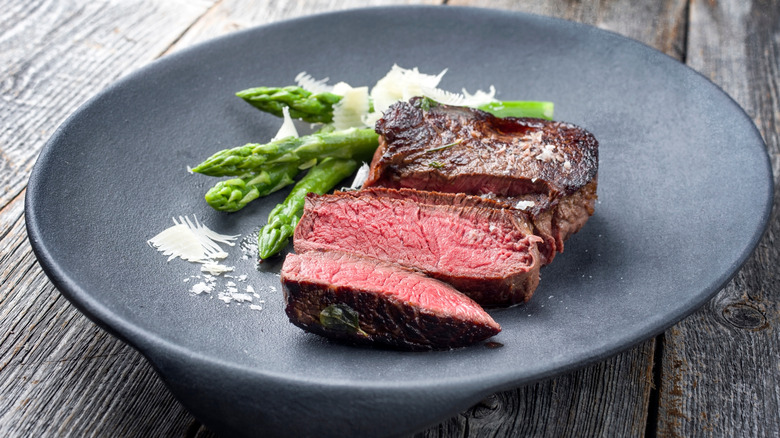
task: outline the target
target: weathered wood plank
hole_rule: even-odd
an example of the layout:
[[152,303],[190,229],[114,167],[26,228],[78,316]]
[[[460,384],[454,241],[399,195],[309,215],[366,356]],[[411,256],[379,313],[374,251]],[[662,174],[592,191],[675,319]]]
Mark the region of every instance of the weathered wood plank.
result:
[[640,2],[625,0],[600,1],[596,0],[583,0],[574,2],[565,0],[560,0],[540,2],[536,1],[494,0],[487,2],[471,0],[449,0],[446,4],[454,6],[488,6],[492,8],[509,10],[555,17],[588,24],[638,40],[680,60],[685,49],[685,30],[687,22],[687,0],[646,1]]
[[210,2],[96,1],[41,1],[7,1],[7,7],[0,10],[0,27],[6,31],[0,33],[0,65],[4,66],[0,77],[3,100],[0,109],[0,117],[4,122],[2,137],[7,140],[0,144],[0,207],[21,193],[38,152],[44,143],[62,121],[91,96],[123,75],[153,60],[176,40],[192,21],[205,11]]
[[707,306],[669,330],[665,337],[660,396],[658,431],[661,436],[720,436],[725,430],[746,436],[777,436],[780,430],[780,278],[780,251],[777,238],[780,228],[777,206],[780,199],[777,190],[780,174],[780,51],[780,2],[727,0],[716,2],[693,1],[691,5],[687,63],[719,85],[737,101],[755,121],[765,140],[772,160],[775,182],[775,210],[772,215],[770,227],[753,256],[735,278]]
[[[170,45],[193,17],[192,13],[168,29],[157,28],[159,34],[140,38],[147,49],[126,48],[105,34],[99,44],[115,56],[101,52],[97,77],[91,68],[62,68],[58,55],[72,64],[73,58],[62,54],[83,47],[63,41],[59,49],[44,47],[58,29],[75,23],[96,33],[112,28],[102,23],[83,24],[81,12],[68,14],[67,10],[89,11],[93,6],[36,2],[28,8],[21,1],[0,9],[0,62],[9,72],[2,72],[3,89],[2,120],[25,125],[17,128],[5,123],[0,151],[0,177],[4,188],[0,196],[0,334],[0,435],[109,435],[130,436],[211,435],[190,422],[189,415],[169,396],[140,355],[96,328],[57,295],[35,263],[24,236],[21,214],[24,182],[37,151],[56,125],[87,97],[123,73],[136,68],[167,49],[175,49],[241,27],[327,9],[334,5],[322,2],[278,2],[260,6],[223,0],[197,21],[175,45]],[[642,418],[631,426],[614,424],[646,412],[637,400],[645,398],[650,386],[651,341],[623,354],[570,375],[493,396],[467,412],[424,433],[429,436],[535,435],[544,436],[596,434],[637,436],[645,432]],[[633,5],[628,2],[555,2],[544,4],[533,2],[492,2],[488,6],[511,8],[587,22],[639,39],[677,57],[685,53],[685,1]],[[777,171],[777,45],[776,15],[768,14],[775,23],[774,37],[750,48],[771,51],[755,76],[768,82],[765,86],[747,89],[761,111],[752,114],[774,151],[775,175]],[[758,305],[752,297],[776,299],[777,273],[766,277],[750,276],[742,282],[750,287],[749,306]],[[101,2],[96,5],[123,10],[112,21],[118,25],[141,14],[136,3]],[[143,4],[160,15],[144,20],[174,20],[181,4],[165,8],[165,2]],[[773,237],[756,256],[763,267],[778,265]],[[41,56],[25,58],[31,51],[21,39],[36,35]],[[732,319],[750,327],[752,313],[737,306]],[[701,431],[684,425],[672,429],[660,422],[658,430],[687,435]],[[777,323],[777,305],[759,307],[767,319]],[[700,365],[684,374],[691,383],[690,375],[712,371]],[[626,411],[608,412],[628,399],[633,401]],[[51,103],[38,96],[52,94],[60,86],[63,90]],[[777,382],[756,386],[751,382],[743,382],[749,388],[777,388]],[[712,68],[714,72],[736,68],[739,58],[728,61],[729,67]],[[674,361],[668,360],[664,367],[664,376],[672,376]],[[670,342],[666,352],[673,352],[676,345],[691,348],[684,342]],[[28,73],[36,63],[50,74]],[[19,99],[19,107],[5,107],[19,95],[28,99]],[[721,16],[721,28],[727,30],[734,26]],[[707,339],[709,345],[723,339],[713,335]],[[776,339],[769,357],[777,358]],[[745,341],[763,342],[750,333]],[[51,20],[51,14],[63,14],[61,19]],[[674,384],[664,394],[676,394]],[[24,148],[35,149],[27,159]],[[753,355],[749,367],[760,362]],[[66,385],[74,394],[61,393]],[[707,390],[713,399],[716,387]],[[670,409],[661,418],[675,415]],[[725,412],[735,407],[718,406]],[[776,359],[770,372],[778,370]],[[666,404],[674,408],[677,398]],[[687,342],[699,341],[691,335]]]
[[646,428],[648,395],[652,384],[652,371],[655,340],[651,339],[628,352],[578,371],[524,387],[492,395],[477,405],[455,417],[414,436],[421,438],[442,438],[454,436],[485,437],[569,437],[592,436],[619,437],[643,436]]
[[194,24],[169,51],[175,50],[238,30],[287,19],[320,13],[356,8],[379,6],[420,4],[435,5],[443,4],[444,0],[367,0],[363,1],[315,0],[300,1],[292,0],[275,0],[267,2],[263,7],[258,7],[257,2],[242,0],[223,0]]
[[24,189],[37,153],[59,124],[88,98],[124,74],[151,61],[171,45],[188,26],[208,9],[212,2],[94,1],[10,1],[0,1],[0,80],[2,84],[0,154],[0,436],[110,435],[125,436],[167,436],[186,430],[192,419],[164,388],[144,359],[129,347],[104,333],[77,311],[54,289],[39,267],[27,241],[23,215]]

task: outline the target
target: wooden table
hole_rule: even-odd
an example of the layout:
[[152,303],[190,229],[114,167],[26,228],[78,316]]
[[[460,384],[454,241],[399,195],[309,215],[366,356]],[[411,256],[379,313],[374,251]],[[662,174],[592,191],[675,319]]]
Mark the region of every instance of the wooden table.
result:
[[[48,281],[36,261],[25,233],[24,203],[26,183],[40,149],[59,124],[91,96],[124,75],[170,52],[234,30],[293,17],[346,8],[401,3],[479,6],[537,13],[587,23],[634,38],[677,58],[720,85],[748,112],[765,138],[777,180],[780,169],[780,0],[662,0],[502,1],[483,2],[464,0],[386,1],[280,0],[0,0],[0,68],[2,72],[0,171],[0,436],[212,436],[172,397],[144,359],[136,351],[105,333],[73,308]],[[780,232],[780,221],[775,210],[768,233],[740,273],[702,309],[660,335],[607,360],[566,375],[494,395],[461,414],[423,432],[418,436],[780,436],[780,256],[775,236]]]

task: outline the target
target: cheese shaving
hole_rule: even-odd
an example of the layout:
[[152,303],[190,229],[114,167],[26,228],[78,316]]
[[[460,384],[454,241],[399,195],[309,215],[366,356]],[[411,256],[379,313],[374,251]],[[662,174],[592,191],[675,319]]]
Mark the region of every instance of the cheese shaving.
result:
[[355,178],[350,188],[355,190],[360,189],[368,177],[370,169],[368,163],[363,163],[356,173]]
[[297,130],[291,117],[289,112],[289,108],[286,106],[282,108],[283,114],[283,122],[279,130],[276,135],[272,138],[272,142],[273,141],[288,137],[299,137]]
[[[315,93],[329,92],[341,96],[342,100],[334,106],[333,125],[338,130],[354,127],[373,126],[390,106],[399,101],[407,101],[413,97],[421,96],[432,99],[440,103],[450,105],[476,107],[497,101],[495,97],[496,92],[495,87],[491,85],[488,91],[478,90],[472,94],[462,88],[461,93],[444,90],[438,86],[447,69],[442,70],[439,74],[435,75],[421,73],[417,67],[406,69],[394,64],[388,73],[376,82],[369,95],[367,87],[354,88],[343,81],[332,86],[327,84],[328,78],[317,80],[305,72],[300,72],[295,78],[297,85],[306,90]],[[369,106],[373,104],[373,111],[369,112]]]
[[430,88],[422,87],[423,96],[430,98],[440,103],[448,105],[476,107],[485,104],[491,103],[496,101],[495,96],[496,90],[492,84],[489,92],[479,90],[473,94],[468,93],[464,88],[461,93],[456,93],[438,88]]
[[224,265],[217,263],[206,263],[201,266],[201,272],[206,272],[212,275],[219,275],[223,274],[227,272],[232,272],[234,269],[234,267]]
[[296,84],[300,87],[312,93],[316,94],[324,92],[333,92],[333,86],[327,85],[329,78],[325,78],[320,80],[316,80],[306,72],[300,72],[295,78]]
[[[369,112],[369,100],[368,87],[363,87],[353,88],[344,83],[339,83],[333,88],[344,97],[333,107],[333,125],[336,130],[343,130],[354,127],[361,127],[365,126],[363,119]],[[340,87],[341,84],[345,85]]]
[[168,261],[178,258],[195,263],[214,264],[214,261],[226,258],[228,254],[222,250],[220,243],[234,246],[233,241],[239,237],[216,233],[204,225],[198,222],[197,218],[193,216],[193,220],[181,216],[177,219],[173,218],[174,225],[158,234],[147,241],[150,246],[168,256]]
[[417,96],[424,96],[423,89],[435,89],[446,72],[446,69],[437,75],[431,75],[420,73],[416,67],[411,69],[405,69],[394,64],[390,71],[382,78],[378,80],[376,84],[371,91],[375,113],[381,113],[388,109],[392,104],[398,101],[407,101],[411,98]]
[[474,107],[496,101],[495,96],[495,87],[491,85],[488,92],[480,90],[471,95],[464,88],[461,93],[452,92],[438,88],[439,83],[447,70],[443,70],[437,75],[431,75],[420,73],[417,67],[410,69],[405,69],[394,64],[386,76],[379,80],[371,91],[375,112],[380,114],[397,101],[407,101],[411,98],[417,96],[427,97],[443,104]]

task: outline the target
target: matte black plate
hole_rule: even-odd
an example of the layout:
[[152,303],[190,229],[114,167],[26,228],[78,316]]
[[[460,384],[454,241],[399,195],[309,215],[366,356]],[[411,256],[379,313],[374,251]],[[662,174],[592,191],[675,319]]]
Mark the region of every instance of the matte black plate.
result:
[[[406,7],[359,10],[303,18],[239,32],[172,55],[132,74],[98,95],[71,117],[44,147],[29,183],[26,209],[29,237],[40,263],[58,289],[91,319],[145,354],[177,397],[210,428],[225,435],[372,436],[411,432],[457,413],[491,393],[574,369],[614,354],[656,334],[700,307],[731,278],[751,253],[766,226],[771,205],[772,179],[764,144],[752,121],[726,94],[697,73],[665,55],[624,37],[575,23],[516,13],[446,7]],[[236,214],[214,213],[201,198],[214,180],[185,170],[218,149],[268,139],[279,127],[279,120],[254,110],[232,94],[250,86],[291,84],[298,71],[356,85],[373,85],[394,63],[434,74],[448,67],[442,88],[473,91],[494,84],[502,99],[554,100],[557,119],[575,123],[593,132],[600,142],[599,199],[595,215],[550,267],[543,268],[541,287],[528,305],[491,312],[504,331],[493,339],[501,348],[474,347],[445,352],[407,353],[335,345],[293,327],[284,314],[278,275],[280,263],[265,263],[258,272],[248,250],[234,247],[227,262],[249,278],[237,286],[251,285],[265,301],[263,311],[219,301],[215,295],[192,295],[183,279],[200,274],[197,266],[177,259],[169,263],[145,241],[172,224],[171,217],[193,214],[218,232],[251,236],[286,193],[279,193]]]

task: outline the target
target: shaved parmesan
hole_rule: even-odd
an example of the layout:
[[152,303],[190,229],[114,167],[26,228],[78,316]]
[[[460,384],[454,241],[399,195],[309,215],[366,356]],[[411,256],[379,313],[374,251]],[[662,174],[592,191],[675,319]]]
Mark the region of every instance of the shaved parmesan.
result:
[[347,83],[342,81],[337,83],[333,86],[331,92],[334,94],[344,96],[345,93],[354,88]]
[[374,111],[376,112],[371,112],[365,115],[362,119],[363,124],[366,126],[375,126],[376,122],[384,115],[381,111]]
[[326,92],[333,92],[333,87],[326,84],[330,78],[325,78],[320,80],[316,80],[306,72],[300,72],[295,78],[296,84],[300,87],[312,93],[316,94]]
[[174,225],[158,234],[147,241],[149,245],[166,255],[169,261],[178,257],[191,262],[207,264],[225,258],[229,255],[221,249],[220,243],[234,246],[233,241],[239,237],[216,233],[204,225],[198,222],[197,218],[193,216],[193,220],[181,216],[177,219],[173,218]]
[[364,127],[363,118],[368,114],[369,108],[369,100],[368,87],[363,87],[353,88],[348,86],[339,88],[339,83],[336,88],[343,97],[333,108],[333,125],[336,130],[342,130],[355,127]]
[[[476,107],[497,101],[495,97],[496,92],[495,87],[491,85],[488,91],[479,90],[472,94],[463,89],[461,93],[453,92],[437,88],[447,69],[442,70],[438,75],[422,74],[417,67],[406,69],[394,64],[388,73],[376,83],[369,93],[366,87],[354,88],[342,81],[332,86],[327,84],[328,78],[317,80],[305,72],[299,73],[295,78],[297,85],[313,93],[329,92],[341,96],[342,100],[334,106],[333,125],[335,129],[340,130],[352,127],[374,126],[388,108],[396,102],[405,101],[418,96],[430,98],[440,103],[450,105]],[[373,112],[368,111],[373,104]]]
[[437,75],[431,75],[420,73],[416,67],[412,69],[405,69],[394,64],[390,71],[376,83],[371,92],[375,112],[380,113],[386,110],[394,103],[402,100],[406,101],[415,96],[424,96],[423,89],[435,89],[446,72],[446,69]]
[[276,135],[272,138],[272,142],[273,141],[288,137],[299,137],[297,130],[291,117],[289,113],[289,108],[286,106],[282,108],[283,114],[283,122],[279,130]]
[[219,275],[223,274],[227,272],[232,272],[234,269],[234,267],[224,265],[217,263],[206,263],[201,266],[201,272],[206,272],[212,275]]
[[443,104],[457,106],[464,106],[464,96],[460,94],[437,88],[422,88],[421,91],[423,96],[427,97],[436,101]]
[[473,94],[468,93],[465,89],[461,89],[464,96],[464,101],[463,105],[468,106],[475,107],[498,101],[495,97],[496,91],[495,87],[492,85],[490,85],[488,93],[482,90],[478,90]]
[[356,173],[355,178],[350,188],[355,190],[360,189],[365,181],[367,180],[370,169],[368,163],[363,163]]
[[473,94],[469,94],[464,88],[461,93],[456,93],[437,88],[422,88],[423,96],[424,96],[446,105],[475,107],[497,101],[495,97],[496,89],[491,84],[489,93],[479,89]]
[[406,69],[394,65],[386,76],[379,80],[371,91],[375,112],[380,113],[384,111],[397,101],[407,101],[411,98],[417,96],[427,97],[443,104],[474,107],[496,101],[495,96],[495,88],[491,85],[488,92],[479,90],[472,95],[463,89],[462,94],[448,91],[438,88],[438,84],[447,70],[444,70],[437,75],[431,75],[420,73],[418,68]]

